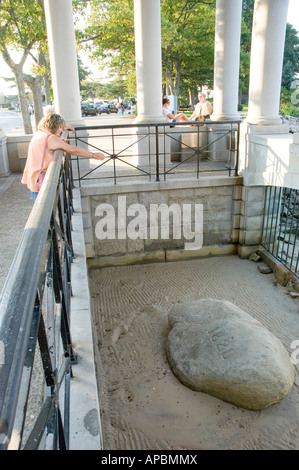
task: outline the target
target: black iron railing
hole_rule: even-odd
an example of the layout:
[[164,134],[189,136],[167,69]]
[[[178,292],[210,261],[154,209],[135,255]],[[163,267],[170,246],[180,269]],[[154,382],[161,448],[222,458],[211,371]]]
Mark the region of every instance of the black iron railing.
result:
[[[71,236],[72,194],[72,179],[70,159],[67,155],[64,159],[61,151],[56,151],[47,172],[42,188],[29,217],[0,298],[0,449],[68,449],[69,433],[69,397],[72,363],[76,362],[76,356],[72,347],[70,331],[71,263],[74,255]],[[30,404],[31,386],[35,374],[42,376],[40,407],[32,412],[31,406],[35,406],[39,399],[35,396]],[[28,414],[38,416],[33,424],[25,425],[28,420]]]
[[230,176],[238,176],[239,145],[240,121],[207,121],[190,123],[185,122],[173,123],[127,124],[80,127],[76,127],[75,136],[71,138],[76,145],[83,146],[88,145],[96,151],[102,151],[106,156],[105,161],[87,167],[82,158],[73,157],[74,181],[78,180],[80,185],[86,182],[120,182],[130,178],[152,181],[159,181],[173,178],[184,177],[198,178],[203,174],[224,174]]
[[262,235],[262,246],[272,255],[295,274],[299,276],[298,268],[299,266],[299,190],[287,188],[273,187],[267,187],[265,193],[264,213]]

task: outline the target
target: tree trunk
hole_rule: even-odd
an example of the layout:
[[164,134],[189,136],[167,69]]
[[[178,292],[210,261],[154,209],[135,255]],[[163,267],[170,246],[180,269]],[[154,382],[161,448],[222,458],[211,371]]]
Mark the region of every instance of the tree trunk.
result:
[[43,78],[44,78],[44,85],[45,95],[46,105],[50,105],[52,104],[50,92],[50,88],[51,82],[49,78],[48,74],[45,74]]
[[181,60],[177,57],[176,56],[175,65],[175,86],[173,92],[174,90],[174,95],[178,96],[179,92],[180,83],[181,69]]
[[31,134],[33,133],[30,116],[28,106],[28,104],[25,92],[25,84],[24,84],[22,68],[16,65],[14,69],[15,79],[16,77],[16,83],[18,91],[18,94],[20,106],[23,123],[23,126],[25,134]]
[[180,83],[181,67],[181,63],[180,59],[177,58],[175,61],[175,78],[173,79],[171,71],[171,67],[169,58],[167,58],[166,61],[166,88],[170,93],[168,94],[178,96]]
[[42,81],[43,77],[40,76],[34,77],[27,75],[24,74],[24,80],[30,88],[32,92],[33,96],[34,108],[34,112],[36,128],[39,122],[43,116],[42,97]]
[[39,65],[42,65],[45,69],[49,70],[49,72],[43,74],[44,85],[45,99],[46,105],[51,105],[50,84],[51,86],[50,73],[48,61],[45,54],[42,50],[40,50],[39,55]]
[[18,91],[19,103],[21,111],[23,126],[25,134],[32,134],[32,127],[31,122],[25,90],[25,86],[23,78],[23,66],[31,48],[32,44],[28,45],[27,49],[24,50],[22,58],[19,64],[15,64],[11,58],[6,47],[2,41],[1,46],[1,50],[3,58],[7,64],[10,68],[14,75]]
[[166,91],[168,95],[173,95],[173,82],[172,78],[170,62],[169,58],[167,58],[166,61]]
[[190,89],[188,90],[189,98],[189,105],[191,110],[194,110],[195,98],[195,93],[194,89]]

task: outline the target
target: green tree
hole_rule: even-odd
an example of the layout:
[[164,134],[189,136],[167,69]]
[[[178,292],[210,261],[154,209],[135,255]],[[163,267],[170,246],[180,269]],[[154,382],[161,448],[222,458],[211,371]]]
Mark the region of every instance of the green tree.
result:
[[[178,94],[181,86],[195,87],[205,84],[211,84],[213,75],[213,46],[215,15],[215,0],[161,0],[162,49],[163,71],[163,81],[171,94]],[[125,76],[128,95],[135,95],[131,92],[136,89],[132,83],[135,71],[134,5],[132,0],[108,0],[104,2],[100,0],[93,0],[90,4],[90,15],[87,20],[88,25],[84,32],[80,32],[77,36],[81,46],[89,50],[92,60],[96,60],[102,70],[107,66],[115,76],[119,76],[122,81]]]
[[242,100],[242,96],[248,94],[249,86],[250,64],[251,49],[252,29],[253,22],[254,0],[242,0],[242,12],[241,35],[240,60],[239,83],[239,102],[243,101]]
[[283,65],[282,80],[282,86],[288,90],[290,90],[293,81],[297,73],[299,73],[299,41],[298,32],[294,29],[292,25],[288,23],[287,25],[286,34],[285,44]]
[[108,0],[103,2],[102,0],[94,0],[90,2],[90,13],[87,19],[87,26],[83,32],[77,32],[78,42],[88,50],[92,59],[97,62],[99,69],[103,70],[108,66],[112,74],[125,75],[135,68],[135,49],[134,26],[134,9],[133,0]]
[[[249,83],[250,59],[252,32],[253,20],[254,4],[254,0],[243,0],[242,5],[242,19],[241,42],[240,71],[240,84],[239,82],[240,97],[242,93],[248,93]],[[296,75],[299,71],[299,41],[298,32],[287,22],[284,53],[282,79],[282,89],[289,90]]]
[[[0,4],[0,51],[5,61],[10,68],[14,75],[16,83],[22,115],[24,130],[26,134],[32,133],[32,129],[25,92],[23,69],[25,62],[35,46],[42,42],[46,42],[46,32],[42,0],[2,0]],[[19,63],[14,62],[10,53],[12,49],[18,51],[21,57]]]
[[211,86],[213,79],[215,20],[215,1],[205,1],[199,0],[195,1],[185,0],[161,0],[162,47],[162,55],[164,74],[164,81],[166,88],[167,94],[179,95],[179,91],[182,83],[190,89],[205,85]]
[[106,99],[107,89],[105,85],[98,82],[94,81],[83,80],[80,84],[81,92],[81,97],[83,101],[90,99],[99,98],[101,98]]

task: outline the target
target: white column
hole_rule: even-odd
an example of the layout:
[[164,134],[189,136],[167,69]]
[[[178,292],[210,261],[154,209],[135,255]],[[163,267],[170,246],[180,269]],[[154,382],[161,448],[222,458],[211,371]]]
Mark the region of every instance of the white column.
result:
[[55,110],[65,118],[67,122],[72,124],[81,123],[80,92],[77,59],[75,34],[73,20],[72,0],[44,0],[49,50],[54,99]]
[[242,0],[216,0],[216,7],[215,43],[214,66],[214,90],[213,111],[212,120],[230,120],[239,119],[238,106],[239,73],[240,51],[241,18],[242,12]]
[[281,123],[279,116],[279,108],[282,70],[288,6],[289,0],[255,0],[251,53],[249,97],[249,102],[247,122],[250,124],[265,125],[275,125]]
[[135,45],[136,65],[137,91],[137,106],[138,114],[136,122],[141,123],[166,121],[162,114],[162,64],[161,41],[161,23],[160,0],[134,0]]

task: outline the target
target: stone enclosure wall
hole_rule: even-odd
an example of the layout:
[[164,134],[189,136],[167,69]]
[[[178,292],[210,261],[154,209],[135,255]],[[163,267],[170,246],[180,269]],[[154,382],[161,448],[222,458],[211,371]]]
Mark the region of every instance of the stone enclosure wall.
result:
[[[238,254],[242,257],[246,257],[258,248],[261,238],[264,192],[264,188],[243,188],[241,177],[206,177],[199,180],[166,181],[166,182],[81,188],[82,205],[85,241],[89,267],[97,267],[118,265],[142,262],[180,260],[215,255]],[[151,216],[151,208],[162,205],[178,208],[181,219],[169,216],[169,237],[162,234],[162,225],[156,231]],[[195,208],[202,207],[202,238],[187,240],[186,221],[182,216],[186,206],[190,207],[191,236],[198,227]],[[130,230],[130,223],[135,221],[135,228],[140,236],[140,227],[136,227],[136,218],[141,209],[146,221],[142,233],[142,238],[133,239]],[[185,243],[195,241],[191,250]],[[181,237],[177,236],[179,223],[181,227]],[[108,229],[106,240],[101,234]],[[126,214],[119,214],[125,205]],[[159,234],[153,238],[152,233]],[[158,224],[164,223],[160,219]]]

